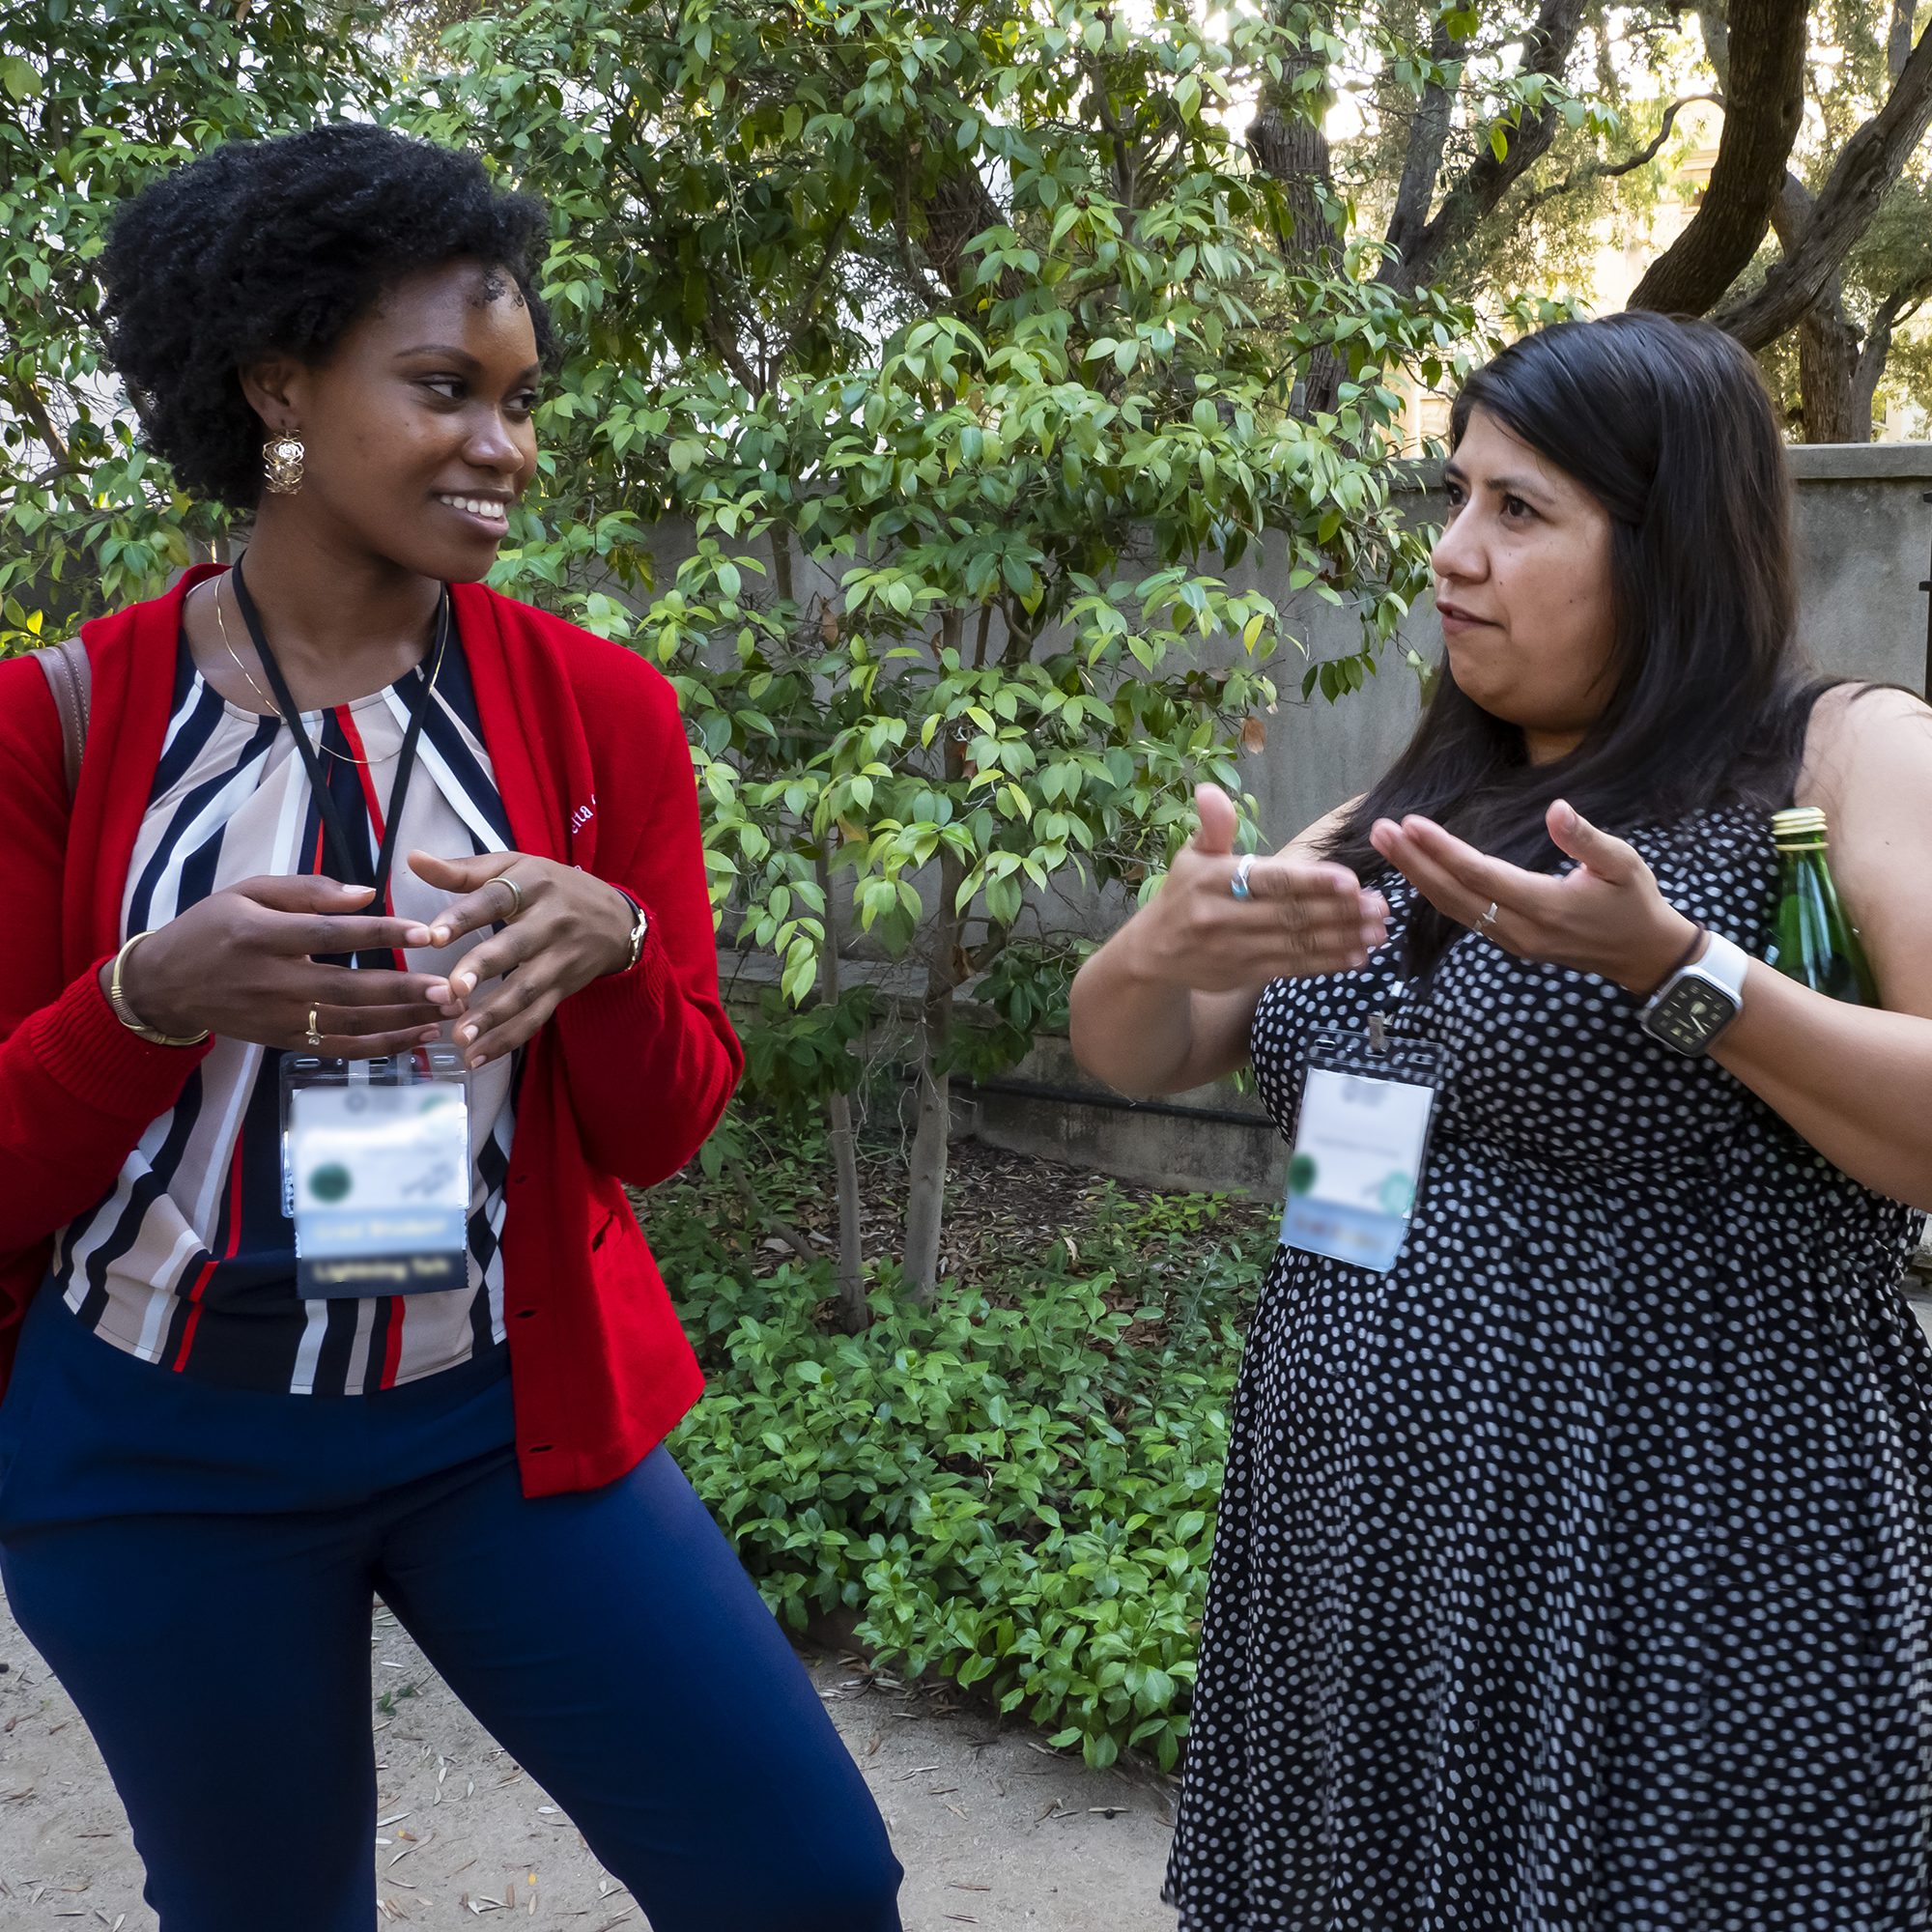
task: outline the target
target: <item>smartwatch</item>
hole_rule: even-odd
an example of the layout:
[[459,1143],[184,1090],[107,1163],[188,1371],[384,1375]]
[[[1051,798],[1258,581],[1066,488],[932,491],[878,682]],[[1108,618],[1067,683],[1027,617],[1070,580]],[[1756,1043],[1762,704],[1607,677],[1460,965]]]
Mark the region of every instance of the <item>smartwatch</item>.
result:
[[1701,955],[1685,963],[1669,975],[1642,1009],[1639,1023],[1649,1036],[1687,1057],[1703,1056],[1739,1015],[1751,956],[1737,945],[1716,934],[1709,934]]

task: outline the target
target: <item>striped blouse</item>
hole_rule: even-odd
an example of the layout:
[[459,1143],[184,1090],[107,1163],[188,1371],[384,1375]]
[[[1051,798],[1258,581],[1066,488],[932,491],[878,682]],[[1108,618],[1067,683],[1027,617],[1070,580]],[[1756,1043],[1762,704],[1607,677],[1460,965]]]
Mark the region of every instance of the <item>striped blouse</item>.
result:
[[[403,1296],[302,1300],[296,1293],[293,1225],[281,1210],[279,1050],[221,1037],[185,1084],[177,1105],[151,1124],[107,1197],[59,1234],[53,1278],[68,1306],[100,1338],[144,1360],[219,1385],[301,1394],[363,1393],[419,1379],[504,1347],[500,1241],[514,1113],[515,1059],[492,1062],[474,1076],[471,1099],[473,1158],[468,1287]],[[122,932],[157,928],[203,898],[250,877],[330,871],[320,810],[287,725],[229,703],[201,677],[183,637],[169,724],[129,870]],[[461,643],[453,634],[439,673],[398,834],[388,910],[428,923],[447,899],[411,872],[405,855],[413,847],[451,856],[510,849],[510,832],[483,743]],[[397,754],[426,672],[415,668],[382,693],[303,719],[353,844],[355,882],[372,883]],[[446,973],[482,933],[444,949],[409,952],[408,969]]]

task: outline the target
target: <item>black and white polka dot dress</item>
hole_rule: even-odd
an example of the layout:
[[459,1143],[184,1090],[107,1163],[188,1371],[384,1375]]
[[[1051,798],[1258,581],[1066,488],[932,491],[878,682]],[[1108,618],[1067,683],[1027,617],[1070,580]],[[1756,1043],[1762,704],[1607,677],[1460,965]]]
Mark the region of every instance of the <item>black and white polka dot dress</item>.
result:
[[[1279,1249],[1247,1341],[1201,1647],[1189,1761],[1165,1893],[1188,1932],[1924,1932],[1932,1922],[1932,1355],[1899,1289],[1919,1217],[1850,1181],[1714,1062],[1681,1059],[1638,1031],[1635,1001],[1605,980],[1516,959],[1472,933],[1456,941],[1426,997],[1401,999],[1394,940],[1359,973],[1268,986],[1251,1037],[1260,1089],[1284,1134],[1293,1129],[1308,1036],[1407,1006],[1396,1028],[1438,1042],[1450,1064],[1408,1240],[1389,1274]],[[1635,838],[1673,904],[1761,954],[1776,859],[1759,814],[1721,810]],[[1399,878],[1390,890],[1394,936],[1411,900]]]

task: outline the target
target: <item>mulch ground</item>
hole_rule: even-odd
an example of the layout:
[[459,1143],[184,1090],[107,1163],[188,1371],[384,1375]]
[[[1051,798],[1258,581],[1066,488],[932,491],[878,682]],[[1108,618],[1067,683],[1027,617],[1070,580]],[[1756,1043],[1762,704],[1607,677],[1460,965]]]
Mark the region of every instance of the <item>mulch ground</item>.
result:
[[[1210,1208],[1204,1198],[1124,1185],[1087,1170],[967,1140],[951,1147],[940,1275],[977,1284],[995,1305],[1013,1305],[1030,1271],[1049,1265],[1084,1274],[1084,1262],[1099,1253],[1119,1264],[1118,1227],[1181,1199],[1200,1202],[1202,1217],[1217,1239],[1246,1243],[1272,1230],[1276,1211],[1267,1204],[1222,1196]],[[795,1257],[794,1243],[773,1230],[781,1223],[825,1260],[837,1253],[838,1212],[828,1155],[823,1191],[761,1195],[764,1216],[720,1190],[716,1197],[732,1225],[718,1231],[742,1239],[756,1272]],[[895,1143],[867,1138],[859,1153],[862,1242],[867,1262],[900,1252],[906,1181],[905,1151]],[[1145,1300],[1146,1279],[1124,1277],[1102,1293],[1110,1306],[1133,1310]],[[1161,1323],[1138,1321],[1123,1339],[1125,1347],[1159,1346]],[[1148,1260],[1162,1274],[1173,1264],[1158,1254],[1167,1237],[1157,1233],[1148,1239]],[[768,1177],[750,1177],[761,1190]]]

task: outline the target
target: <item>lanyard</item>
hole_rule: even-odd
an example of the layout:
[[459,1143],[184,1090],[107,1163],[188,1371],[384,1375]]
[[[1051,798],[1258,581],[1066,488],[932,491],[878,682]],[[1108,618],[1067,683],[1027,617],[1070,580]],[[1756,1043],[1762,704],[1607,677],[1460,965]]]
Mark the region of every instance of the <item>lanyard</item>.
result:
[[[337,877],[351,883],[355,861],[347,831],[321,767],[319,752],[312,744],[280,668],[268,643],[255,603],[246,587],[240,559],[230,572],[238,604],[278,706],[293,734],[310,782],[338,871]],[[398,758],[388,801],[383,839],[376,866],[373,905],[379,908],[384,904],[421,731],[434,699],[436,676],[448,637],[450,599],[445,585],[439,601],[435,665],[412,712]]]

